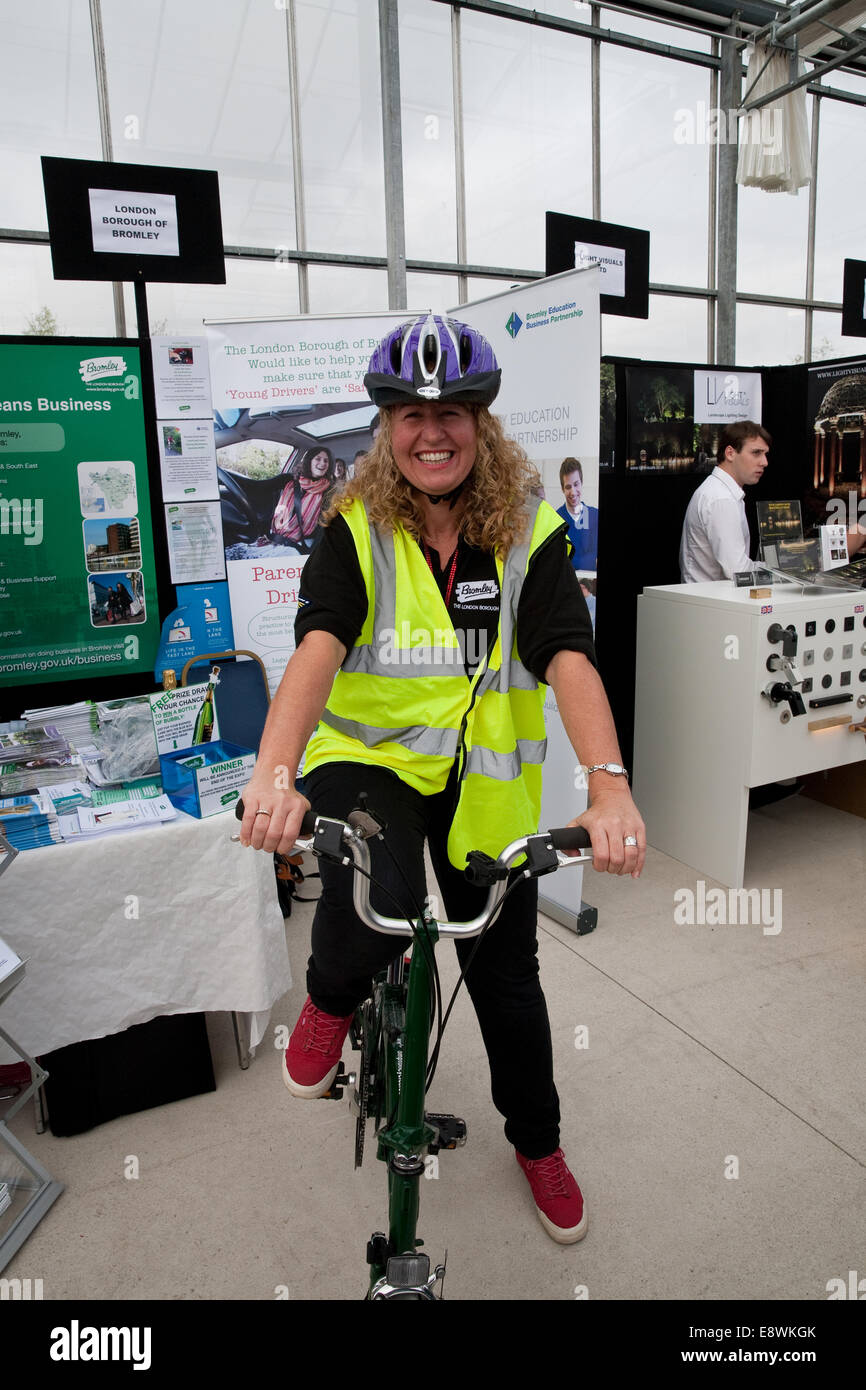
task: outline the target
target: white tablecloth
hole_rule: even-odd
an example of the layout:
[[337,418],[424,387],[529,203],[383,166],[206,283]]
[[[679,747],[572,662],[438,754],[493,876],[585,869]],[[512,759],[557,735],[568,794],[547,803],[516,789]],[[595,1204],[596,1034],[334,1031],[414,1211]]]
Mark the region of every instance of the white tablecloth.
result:
[[[229,812],[200,821],[180,814],[176,822],[132,832],[113,832],[96,841],[59,845],[20,853],[0,880],[0,934],[27,963],[25,978],[0,1007],[0,1026],[31,1055],[40,1055],[67,1044],[105,1036],[165,1014],[205,1011],[236,1011],[251,1014],[251,1045],[263,1038],[272,1004],[292,986],[283,922],[277,903],[272,856],[230,842],[238,824]],[[0,1040],[0,1063],[14,1060]]]

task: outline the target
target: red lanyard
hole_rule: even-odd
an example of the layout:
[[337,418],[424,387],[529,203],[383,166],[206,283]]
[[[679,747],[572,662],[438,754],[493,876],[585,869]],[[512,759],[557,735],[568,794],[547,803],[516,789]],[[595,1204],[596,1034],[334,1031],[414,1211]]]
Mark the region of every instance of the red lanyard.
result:
[[[456,572],[459,544],[456,546],[451,560],[449,573],[444,598],[446,609],[449,608]],[[434,572],[432,556],[426,542],[422,541],[425,557],[432,573]]]

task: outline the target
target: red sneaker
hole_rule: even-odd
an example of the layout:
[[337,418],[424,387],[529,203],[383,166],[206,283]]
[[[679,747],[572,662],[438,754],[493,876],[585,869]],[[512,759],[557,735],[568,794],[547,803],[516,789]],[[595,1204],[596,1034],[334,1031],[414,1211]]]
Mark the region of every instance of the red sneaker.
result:
[[567,1166],[561,1147],[549,1157],[531,1161],[516,1151],[517,1161],[529,1182],[540,1220],[551,1237],[560,1244],[576,1243],[586,1235],[588,1218],[580,1188]]
[[292,1094],[302,1098],[319,1098],[329,1090],[338,1069],[344,1043],[353,1015],[343,1018],[332,1016],[316,1008],[308,996],[283,1057],[283,1080]]

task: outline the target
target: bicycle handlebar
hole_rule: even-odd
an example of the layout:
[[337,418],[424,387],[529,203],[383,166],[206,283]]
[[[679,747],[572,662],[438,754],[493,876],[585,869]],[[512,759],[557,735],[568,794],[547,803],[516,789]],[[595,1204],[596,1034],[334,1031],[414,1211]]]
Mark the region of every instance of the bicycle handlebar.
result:
[[[559,828],[517,839],[503,849],[494,861],[484,857],[487,874],[482,881],[491,883],[484,909],[468,923],[440,922],[430,918],[440,936],[465,938],[481,935],[506,892],[508,872],[522,855],[528,862],[522,873],[522,877],[536,877],[559,868],[588,862],[591,858],[591,841],[587,831],[580,826]],[[305,813],[301,825],[301,834],[312,838],[293,846],[292,853],[312,850],[346,866],[354,864],[353,904],[360,919],[372,929],[385,934],[407,937],[414,933],[405,918],[384,917],[371,907],[370,900],[370,854],[363,827],[310,812]],[[235,808],[236,819],[243,820],[244,804],[240,799]],[[564,850],[582,850],[578,856],[566,855]]]

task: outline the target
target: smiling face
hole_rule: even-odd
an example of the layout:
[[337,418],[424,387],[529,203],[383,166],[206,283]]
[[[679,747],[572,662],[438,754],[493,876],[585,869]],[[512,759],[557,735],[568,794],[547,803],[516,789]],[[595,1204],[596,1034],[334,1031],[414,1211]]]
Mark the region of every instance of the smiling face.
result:
[[325,476],[329,473],[330,463],[328,455],[325,451],[321,451],[312,457],[309,464],[310,475],[314,480]]
[[562,485],[568,509],[572,512],[576,512],[581,500],[582,490],[582,480],[581,473],[576,470],[563,477]]
[[743,488],[758,481],[768,465],[768,446],[758,435],[745,440],[741,449],[737,452],[731,444],[726,447],[724,462],[720,465]]
[[466,479],[474,465],[477,448],[477,432],[474,414],[467,405],[430,402],[412,402],[392,408],[391,425],[391,442],[395,460],[400,471],[410,484],[425,493],[442,494],[450,492]]

